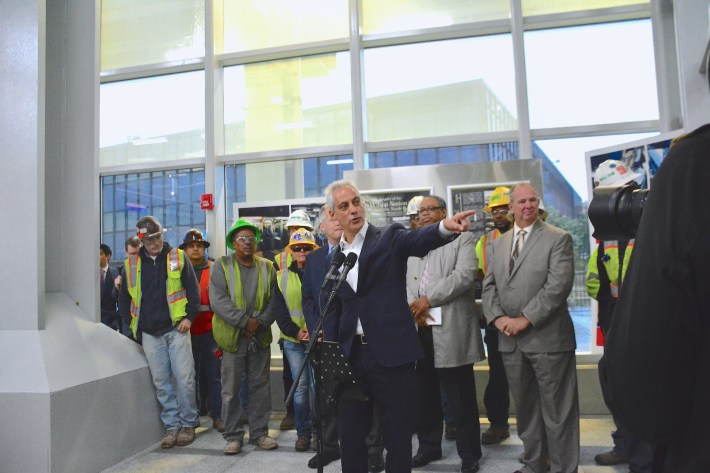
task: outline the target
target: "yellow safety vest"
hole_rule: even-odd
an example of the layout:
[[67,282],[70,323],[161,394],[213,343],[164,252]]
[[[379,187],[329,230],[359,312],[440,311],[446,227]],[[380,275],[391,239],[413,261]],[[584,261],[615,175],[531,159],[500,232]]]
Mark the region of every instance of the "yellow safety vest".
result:
[[[166,258],[167,270],[166,296],[173,326],[186,316],[187,296],[181,277],[182,270],[185,264],[184,250],[174,248],[169,251]],[[131,318],[130,327],[134,338],[137,338],[137,331],[140,312],[141,298],[141,260],[140,255],[128,256],[124,262],[127,288],[131,301],[130,310]]]
[[[620,285],[624,278],[633,250],[634,244],[634,240],[630,240],[624,252],[624,260],[622,269],[622,281],[619,280],[619,262],[618,241],[610,241],[604,242],[604,253],[608,258],[603,263],[610,281],[610,290],[612,298],[618,298]],[[600,287],[600,282],[599,271],[597,265],[599,245],[593,251],[589,259],[586,277],[586,286],[588,294],[594,299],[598,298]]]
[[283,270],[288,268],[291,264],[293,260],[291,253],[287,252],[288,251],[284,251],[280,253],[274,258],[278,267],[278,270]]
[[[302,303],[301,282],[298,274],[287,269],[278,272],[277,277],[277,281],[280,289],[284,296],[292,321],[300,328],[305,327],[306,323],[304,314],[302,308]],[[298,339],[287,336],[281,332],[281,338],[291,341],[295,343],[299,343]]]
[[492,240],[494,241],[502,234],[497,228],[489,232],[488,232],[481,237],[478,242],[475,249],[478,260],[478,269],[482,270],[484,275],[487,274],[487,263],[486,259],[487,249],[487,243],[490,236],[492,236]]
[[[226,278],[227,289],[236,308],[244,311],[247,307],[247,302],[241,286],[240,267],[235,255],[221,257],[220,261]],[[257,289],[252,317],[260,315],[264,310],[270,297],[271,278],[273,273],[273,263],[263,258],[255,256],[254,261],[258,274]],[[233,352],[238,351],[238,341],[241,329],[228,323],[215,312],[212,321],[212,330],[216,342],[224,351]],[[255,338],[263,348],[268,347],[274,339],[270,329],[259,331]]]

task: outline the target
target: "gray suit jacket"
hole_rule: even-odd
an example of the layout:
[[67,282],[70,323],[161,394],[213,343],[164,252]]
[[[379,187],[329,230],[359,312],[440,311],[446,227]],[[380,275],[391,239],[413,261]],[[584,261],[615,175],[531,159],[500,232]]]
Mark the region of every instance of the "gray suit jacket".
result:
[[483,282],[483,305],[489,326],[499,316],[519,317],[523,315],[530,320],[531,326],[518,336],[508,336],[499,333],[499,351],[510,352],[517,346],[522,352],[537,353],[568,351],[576,350],[576,342],[573,324],[567,308],[567,300],[572,288],[574,276],[574,262],[571,236],[564,231],[538,219],[527,237],[521,253],[516,260],[512,272],[509,276],[510,255],[514,238],[514,230],[508,231],[493,243],[490,259],[489,271]]
[[[427,294],[431,307],[442,307],[442,325],[432,326],[432,330],[435,358],[434,363],[436,368],[449,368],[472,364],[485,358],[480,330],[480,311],[475,304],[474,281],[477,262],[475,251],[475,242],[471,233],[465,233],[451,243],[429,252],[428,256],[429,274],[427,282]],[[407,296],[410,303],[418,296],[420,280],[425,268],[425,262],[422,258],[409,257],[407,269]]]

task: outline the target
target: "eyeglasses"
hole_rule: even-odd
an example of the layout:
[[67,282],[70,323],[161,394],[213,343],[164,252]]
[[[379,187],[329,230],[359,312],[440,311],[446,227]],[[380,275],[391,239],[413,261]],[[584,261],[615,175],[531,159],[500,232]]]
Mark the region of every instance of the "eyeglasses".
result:
[[501,209],[497,210],[494,210],[489,213],[494,216],[501,215],[506,215],[510,212],[509,211],[508,209]]
[[141,240],[147,244],[151,244],[156,243],[162,240],[163,236],[161,231],[160,233],[147,236],[143,237]]
[[291,251],[295,253],[306,252],[310,252],[314,248],[310,245],[294,245],[292,246],[291,247]]
[[242,244],[250,244],[254,242],[255,241],[255,237],[249,237],[241,236],[236,238],[236,241]]
[[444,207],[438,206],[439,207],[434,207],[420,208],[418,212],[419,212],[420,215],[426,213],[430,213],[435,211],[438,210],[444,209]]

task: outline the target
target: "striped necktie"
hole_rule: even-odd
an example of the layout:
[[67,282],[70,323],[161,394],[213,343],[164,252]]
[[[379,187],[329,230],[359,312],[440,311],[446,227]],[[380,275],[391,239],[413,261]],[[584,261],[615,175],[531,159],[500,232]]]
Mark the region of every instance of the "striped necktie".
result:
[[522,250],[525,236],[527,232],[524,230],[519,230],[517,237],[512,253],[510,261],[509,274],[512,273],[515,261],[519,255]]

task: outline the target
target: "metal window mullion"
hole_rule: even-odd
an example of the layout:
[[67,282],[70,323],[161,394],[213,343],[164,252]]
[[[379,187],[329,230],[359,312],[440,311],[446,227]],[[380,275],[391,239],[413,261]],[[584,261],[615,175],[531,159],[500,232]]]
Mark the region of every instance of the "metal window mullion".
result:
[[525,62],[524,41],[524,30],[521,0],[511,0],[511,33],[513,44],[513,53],[515,77],[516,100],[516,104],[518,127],[518,140],[520,144],[519,159],[528,159],[532,158],[532,150],[530,129],[529,108],[527,89],[527,79]]
[[365,142],[367,138],[366,127],[364,120],[366,115],[366,105],[364,93],[363,58],[364,54],[360,37],[361,9],[361,0],[349,0],[349,43],[351,74],[351,96],[352,118],[352,140],[353,170],[359,170],[364,169],[364,156]]
[[220,210],[223,210],[222,187],[217,190],[217,182],[224,182],[216,174],[225,171],[216,165],[216,156],[224,153],[224,124],[223,69],[218,63],[215,49],[216,39],[215,20],[223,9],[223,0],[206,0],[205,5],[205,148],[204,176],[205,193],[212,194],[215,201],[215,210],[205,210],[205,229],[211,240],[216,243],[215,249],[220,255],[225,250],[222,237],[224,233],[224,216],[220,217]]

